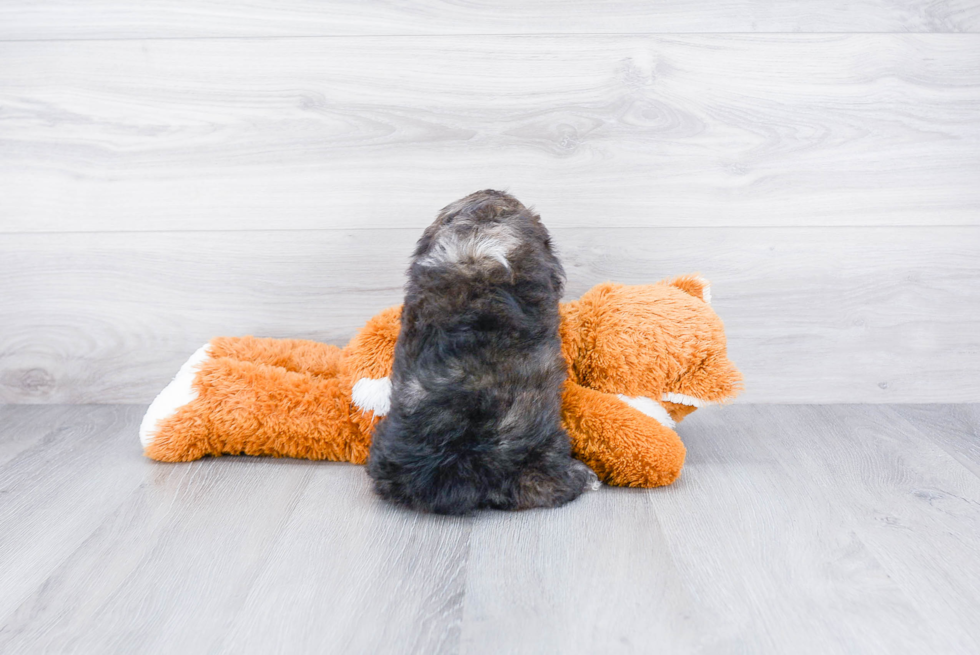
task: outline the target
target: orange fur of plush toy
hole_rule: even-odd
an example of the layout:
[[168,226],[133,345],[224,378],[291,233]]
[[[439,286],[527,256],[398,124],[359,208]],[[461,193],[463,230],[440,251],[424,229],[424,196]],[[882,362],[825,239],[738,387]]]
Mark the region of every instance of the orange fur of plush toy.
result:
[[[679,477],[686,449],[672,426],[703,404],[729,401],[741,387],[741,375],[727,357],[723,324],[703,298],[708,284],[696,275],[650,285],[626,286],[609,283],[599,284],[576,301],[562,304],[561,338],[569,376],[563,396],[563,423],[571,438],[574,455],[590,466],[606,484],[649,487],[669,484]],[[311,341],[250,338],[214,338],[191,383],[196,397],[156,420],[150,407],[145,455],[161,461],[190,461],[206,455],[240,454],[365,463],[374,425],[381,418],[353,403],[355,382],[389,377],[400,323],[400,307],[393,307],[373,317],[344,349]]]

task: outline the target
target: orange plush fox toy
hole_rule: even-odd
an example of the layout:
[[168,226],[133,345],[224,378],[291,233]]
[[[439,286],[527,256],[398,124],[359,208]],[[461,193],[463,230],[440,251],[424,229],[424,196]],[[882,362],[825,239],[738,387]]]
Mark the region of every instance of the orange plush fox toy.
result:
[[[607,283],[597,285],[578,300],[561,305],[562,350],[569,369],[563,400],[563,423],[570,436],[574,455],[592,468],[605,483],[621,486],[651,487],[669,484],[679,477],[686,451],[674,429],[675,423],[705,404],[729,401],[741,387],[741,374],[727,358],[723,324],[710,307],[707,281],[694,275],[650,285],[629,286]],[[400,324],[400,307],[393,307],[372,318],[344,349],[312,341],[219,337],[198,350],[148,408],[139,432],[147,456],[163,462],[191,461],[206,455],[236,454],[278,456],[363,463],[367,461],[373,427],[388,410],[392,361]]]

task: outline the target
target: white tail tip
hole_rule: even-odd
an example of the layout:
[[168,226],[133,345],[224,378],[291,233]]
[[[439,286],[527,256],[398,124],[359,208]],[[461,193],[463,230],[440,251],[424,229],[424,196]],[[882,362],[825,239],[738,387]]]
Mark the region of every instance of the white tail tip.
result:
[[198,349],[181,367],[173,379],[158,395],[149,406],[141,422],[139,430],[139,436],[141,444],[145,448],[152,443],[158,431],[160,422],[174,415],[180,408],[196,399],[198,394],[192,385],[201,364],[211,356],[208,350],[208,343]]

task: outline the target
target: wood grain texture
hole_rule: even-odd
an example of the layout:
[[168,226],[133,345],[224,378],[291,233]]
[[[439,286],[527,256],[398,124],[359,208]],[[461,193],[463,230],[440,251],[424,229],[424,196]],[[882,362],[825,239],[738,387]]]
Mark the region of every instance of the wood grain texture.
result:
[[[401,301],[407,258],[419,234],[412,229],[301,232],[68,234],[7,235],[0,243],[0,279],[4,280],[5,301],[0,306],[0,399],[6,402],[150,402],[192,352],[216,335],[250,335],[309,338],[343,345],[374,314]],[[980,399],[980,269],[980,228],[722,229],[645,229],[615,230],[571,228],[552,231],[568,275],[567,298],[575,298],[602,280],[636,285],[698,270],[713,283],[713,306],[725,322],[731,356],[746,376],[746,402],[975,402]]]
[[739,406],[699,410],[679,427],[689,449],[686,470],[676,485],[656,490],[601,489],[557,510],[441,518],[398,510],[373,497],[363,468],[340,464],[226,457],[173,466],[141,458],[136,433],[142,406],[0,407],[0,442],[32,440],[37,444],[0,464],[0,651],[7,653],[267,653],[271,652],[566,653],[732,652],[771,653],[975,653],[980,646],[976,609],[980,600],[980,563],[974,553],[980,534],[980,479],[947,448],[966,432],[980,432],[978,406]]
[[651,498],[663,498],[663,492],[605,487],[598,493],[587,493],[572,504],[553,511],[515,514],[495,513],[482,516],[472,527],[463,618],[461,652],[477,654],[510,653],[641,653],[654,651],[674,653],[698,652],[714,632],[710,617],[699,610],[704,602],[691,594],[684,577],[677,572]]
[[971,403],[962,405],[938,407],[930,405],[895,406],[893,409],[905,419],[907,424],[930,436],[934,442],[952,457],[962,466],[980,477],[980,407]]
[[[352,466],[326,468],[314,479],[283,529],[283,534],[261,575],[257,578],[222,643],[221,652],[344,653],[458,653],[471,524],[470,519],[421,515],[389,506],[371,494],[369,480],[363,468]],[[255,616],[272,617],[270,621],[255,622]]]
[[739,32],[961,32],[980,31],[980,10],[975,3],[964,0],[904,0],[897,2],[882,0],[827,0],[823,2],[800,0],[766,3],[743,0],[672,0],[668,2],[560,0],[519,0],[468,2],[457,0],[432,0],[408,3],[343,1],[321,2],[297,0],[238,3],[227,0],[182,0],[129,3],[118,0],[72,2],[67,0],[32,3],[26,0],[9,0],[0,6],[0,39],[76,39],[275,36],[469,34]]
[[[940,645],[937,651],[980,648],[980,627],[974,622],[963,622],[966,617],[975,615],[980,587],[980,570],[969,564],[957,564],[963,557],[976,559],[976,538],[970,534],[971,526],[980,526],[980,505],[977,501],[978,478],[935,442],[934,434],[943,435],[942,423],[930,417],[915,422],[913,431],[900,423],[901,409],[890,408],[880,413],[865,413],[858,407],[848,407],[837,413],[821,408],[805,408],[795,422],[819,427],[818,448],[809,455],[826,469],[832,467],[842,472],[844,483],[838,488],[850,503],[845,511],[857,534],[910,600],[931,597],[936,600],[916,607],[925,620],[940,629],[938,636],[950,646]],[[919,544],[913,535],[927,531],[933,535],[927,544]],[[840,448],[840,443],[862,443],[861,449]],[[841,449],[835,456],[830,449],[835,446]],[[942,596],[930,596],[941,589]],[[940,552],[943,562],[935,562]]]
[[507,188],[548,215],[551,226],[634,226],[979,225],[980,205],[980,35],[792,35],[745,35],[220,39],[0,43],[0,232],[405,227],[422,228],[439,207],[477,188]]
[[71,406],[59,405],[46,406],[32,405],[33,409],[17,409],[9,405],[0,405],[0,425],[4,426],[3,439],[0,439],[0,465],[9,461],[28,449],[40,447],[58,438],[58,431],[65,428],[62,421],[64,414],[74,414]]
[[827,653],[968,652],[977,648],[980,631],[966,616],[980,599],[975,582],[980,570],[968,544],[980,518],[980,481],[934,443],[931,436],[942,431],[932,418],[943,406],[923,416],[917,434],[888,407],[853,406],[738,407],[692,417],[699,420],[695,432],[685,423],[680,427],[690,454],[680,486],[669,487],[656,509],[676,569],[688,582],[688,591],[702,601],[699,611],[714,625],[714,646],[722,651]]
[[[13,633],[6,619],[9,611],[25,602],[71,554],[84,545],[102,522],[115,511],[141,483],[144,477],[139,468],[128,465],[134,458],[131,445],[134,426],[138,424],[143,408],[139,406],[88,406],[68,411],[56,409],[49,412],[5,408],[4,413],[10,420],[3,422],[0,442],[27,442],[31,444],[2,463],[0,481],[0,588],[1,639]],[[0,651],[13,652],[0,644]]]
[[[88,416],[116,418],[121,408],[105,405],[100,409],[78,407],[73,414],[82,429],[64,430],[62,442],[100,465],[87,467],[63,451],[48,448],[44,466],[24,457],[3,465],[4,489],[19,511],[0,511],[0,560],[5,592],[0,599],[0,652],[119,653],[292,652],[379,652],[357,648],[366,638],[373,647],[398,646],[402,653],[410,636],[419,642],[412,652],[456,652],[451,641],[459,619],[451,610],[462,600],[451,593],[452,570],[461,572],[465,551],[445,547],[452,538],[465,546],[467,530],[447,531],[444,523],[427,522],[396,512],[370,495],[363,467],[325,466],[291,460],[228,458],[182,466],[160,465],[142,457],[134,436],[142,407],[126,406],[126,430],[107,430],[95,444],[80,440]],[[375,610],[380,599],[390,601],[383,632],[361,633],[358,598]],[[23,481],[41,476],[62,489],[58,497]],[[423,577],[413,581],[405,571],[414,562]],[[12,416],[34,412],[7,409]],[[114,475],[106,476],[103,469],[112,464]],[[117,487],[119,478],[136,482]],[[401,539],[411,539],[414,546],[407,549]],[[386,580],[393,588],[382,598]],[[64,512],[71,512],[69,521],[57,518]],[[448,638],[446,650],[434,648]],[[99,494],[85,493],[95,484]],[[272,607],[255,607],[273,601]]]

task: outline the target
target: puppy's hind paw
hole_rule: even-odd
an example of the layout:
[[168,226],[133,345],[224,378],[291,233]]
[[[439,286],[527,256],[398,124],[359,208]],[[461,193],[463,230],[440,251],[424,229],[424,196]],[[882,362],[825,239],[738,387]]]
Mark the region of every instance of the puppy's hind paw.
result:
[[582,487],[578,487],[582,492],[595,491],[601,488],[602,484],[597,475],[588,465],[578,460],[573,459],[574,481],[580,483]]

